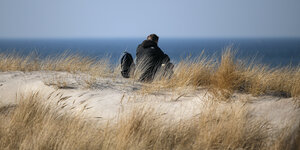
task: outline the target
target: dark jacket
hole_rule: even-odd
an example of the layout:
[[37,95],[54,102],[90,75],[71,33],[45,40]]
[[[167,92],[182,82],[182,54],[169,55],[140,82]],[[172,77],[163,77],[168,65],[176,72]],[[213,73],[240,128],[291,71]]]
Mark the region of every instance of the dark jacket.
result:
[[157,70],[160,69],[161,65],[164,64],[169,63],[170,61],[170,59],[168,55],[167,55],[158,47],[156,42],[149,40],[145,40],[144,42],[137,47],[136,54],[136,64],[137,68],[141,73],[140,81],[151,81],[154,77]]

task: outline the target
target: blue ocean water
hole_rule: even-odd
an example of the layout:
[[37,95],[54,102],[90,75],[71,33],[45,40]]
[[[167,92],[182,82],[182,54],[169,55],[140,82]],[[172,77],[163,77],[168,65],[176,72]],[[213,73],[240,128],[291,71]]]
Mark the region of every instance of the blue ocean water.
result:
[[[187,57],[187,56],[196,57],[204,50],[204,54],[208,56],[216,55],[218,58],[226,46],[231,46],[238,51],[236,56],[242,59],[248,59],[254,57],[256,57],[257,62],[269,65],[272,67],[289,65],[294,66],[300,65],[300,38],[264,39],[197,39],[161,38],[159,42],[159,46],[164,52],[170,56],[172,62],[176,62]],[[112,63],[117,63],[121,55],[124,51],[129,51],[135,58],[135,52],[137,47],[145,38],[112,38],[110,39],[4,39],[0,40],[0,53],[8,53],[13,51],[21,54],[26,55],[33,51],[37,52],[41,58],[49,56],[55,56],[66,51],[70,53],[78,53],[82,55],[100,58],[105,57],[109,55]]]

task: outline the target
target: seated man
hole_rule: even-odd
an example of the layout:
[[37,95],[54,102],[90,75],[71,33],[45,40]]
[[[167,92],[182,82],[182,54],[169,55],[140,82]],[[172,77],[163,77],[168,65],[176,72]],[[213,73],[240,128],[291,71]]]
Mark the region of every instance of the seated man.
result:
[[140,73],[140,77],[139,80],[145,82],[151,82],[154,78],[158,71],[161,71],[164,76],[171,73],[173,68],[173,64],[170,63],[170,59],[168,55],[167,55],[157,46],[159,38],[158,36],[154,34],[150,34],[147,38],[147,40],[145,40],[137,47],[136,54],[136,67],[139,73]]

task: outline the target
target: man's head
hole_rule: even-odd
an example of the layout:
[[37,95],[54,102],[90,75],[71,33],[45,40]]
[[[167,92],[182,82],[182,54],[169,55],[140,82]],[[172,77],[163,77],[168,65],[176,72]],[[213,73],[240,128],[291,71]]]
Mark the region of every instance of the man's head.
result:
[[147,36],[147,40],[150,40],[155,42],[158,43],[159,37],[155,34],[151,34]]

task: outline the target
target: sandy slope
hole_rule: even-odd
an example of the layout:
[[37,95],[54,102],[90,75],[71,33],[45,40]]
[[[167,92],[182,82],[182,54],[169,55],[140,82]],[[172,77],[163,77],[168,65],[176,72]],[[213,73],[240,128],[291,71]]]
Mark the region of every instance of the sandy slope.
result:
[[[140,92],[141,84],[128,79],[118,78],[102,78],[93,83],[90,88],[86,88],[87,85],[85,81],[90,79],[86,75],[73,74],[58,72],[33,72],[29,73],[17,72],[0,72],[0,105],[16,104],[16,98],[22,94],[34,91],[38,91],[47,95],[51,94],[50,99],[52,104],[56,107],[64,108],[62,110],[75,113],[81,113],[85,114],[86,118],[92,119],[105,120],[113,118],[130,110],[134,107],[154,107],[158,113],[165,117],[166,122],[175,121],[192,117],[205,110],[204,106],[210,98],[205,89],[203,90],[193,91],[186,89],[184,91],[174,92],[167,91],[153,94],[143,94]],[[258,97],[254,97],[250,95],[242,94],[235,94],[233,99],[237,102],[229,104],[225,103],[221,105],[229,107],[234,104],[247,105],[251,110],[251,114],[256,118],[260,118],[268,120],[272,123],[272,128],[275,128],[274,133],[276,136],[276,129],[288,128],[291,133],[299,126],[300,118],[300,109],[295,107],[294,101],[290,98],[283,98],[268,96]],[[65,83],[64,88],[58,89],[54,85],[58,83]]]

